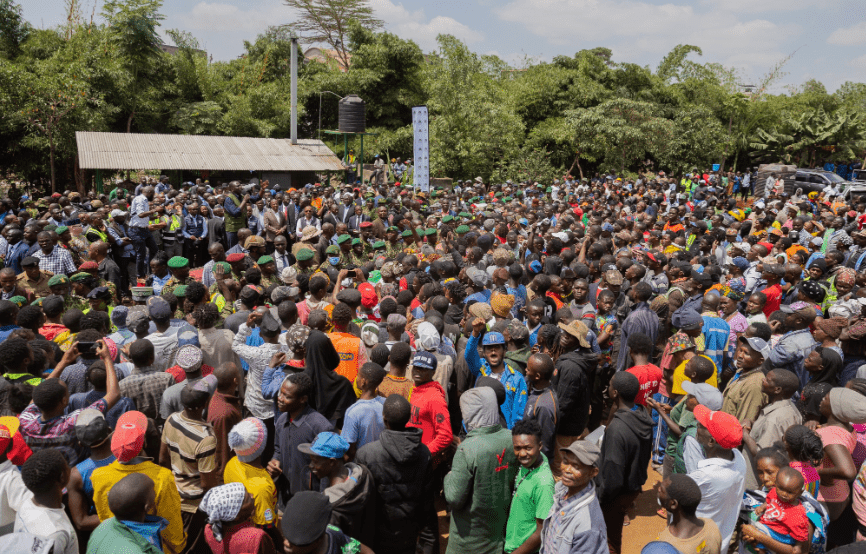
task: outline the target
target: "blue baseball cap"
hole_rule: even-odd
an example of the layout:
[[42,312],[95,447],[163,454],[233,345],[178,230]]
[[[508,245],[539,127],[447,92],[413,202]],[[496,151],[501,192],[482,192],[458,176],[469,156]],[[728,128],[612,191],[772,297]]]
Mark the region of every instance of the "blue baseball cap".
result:
[[504,337],[502,333],[496,332],[487,332],[482,341],[482,346],[501,345],[505,345],[505,341]]
[[416,352],[412,360],[412,365],[419,368],[434,371],[438,368],[438,360],[432,353],[424,351]]
[[737,256],[732,259],[732,264],[744,272],[750,266],[749,261],[745,257]]
[[331,432],[320,432],[313,443],[303,443],[298,445],[298,450],[306,454],[310,454],[326,458],[335,459],[343,458],[350,446],[346,440],[338,434]]
[[537,274],[541,272],[542,271],[542,267],[541,263],[537,260],[533,260],[535,261],[530,262],[529,267],[530,271]]

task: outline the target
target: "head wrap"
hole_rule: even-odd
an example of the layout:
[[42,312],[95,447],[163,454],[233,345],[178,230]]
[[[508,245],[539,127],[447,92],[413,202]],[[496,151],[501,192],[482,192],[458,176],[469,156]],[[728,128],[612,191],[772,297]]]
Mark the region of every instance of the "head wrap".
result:
[[303,346],[305,346],[311,330],[308,326],[300,324],[295,324],[290,327],[287,332],[287,339],[286,337],[287,346],[292,350],[296,350]]
[[866,397],[855,391],[844,387],[835,387],[830,390],[829,395],[830,406],[833,414],[841,421],[856,424],[862,424],[866,423]]
[[826,318],[816,322],[814,326],[820,329],[832,339],[838,339],[842,331],[848,324],[847,319],[842,317],[833,317],[831,318]]
[[491,298],[491,304],[493,313],[499,317],[510,317],[510,312],[515,303],[515,296],[510,294],[501,294],[494,294]]
[[423,322],[418,326],[417,330],[416,345],[421,349],[428,351],[435,351],[439,347],[441,340],[440,336],[434,325],[428,322]]
[[340,356],[336,351],[330,338],[322,332],[315,330],[311,330],[306,349],[304,373],[310,377],[313,383],[313,393],[309,400],[312,407],[327,419],[332,420],[341,419],[346,410],[357,400],[352,382],[334,371],[340,365]]
[[726,297],[738,302],[744,298],[744,294],[740,292],[734,290],[729,286],[725,284],[718,284],[713,286],[708,290],[713,290],[718,292],[720,296]]
[[856,278],[856,274],[855,270],[850,268],[845,267],[840,269],[836,275],[835,282],[838,284],[843,284],[853,288]]
[[245,486],[241,483],[231,483],[212,488],[205,494],[200,503],[199,509],[206,513],[215,539],[222,543],[222,524],[233,521],[237,516],[243,504],[247,492]]
[[261,455],[264,450],[267,443],[267,429],[262,421],[257,418],[251,417],[243,420],[235,425],[228,434],[228,443],[230,448],[236,452],[240,461],[249,463],[253,461]]

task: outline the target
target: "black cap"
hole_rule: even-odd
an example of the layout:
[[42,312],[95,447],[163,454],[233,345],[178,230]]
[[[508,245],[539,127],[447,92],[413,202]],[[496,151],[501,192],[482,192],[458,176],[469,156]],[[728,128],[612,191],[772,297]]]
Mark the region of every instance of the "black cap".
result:
[[351,288],[347,288],[339,292],[336,297],[338,301],[346,303],[352,305],[352,304],[357,305],[361,303],[361,293],[356,289]]
[[39,266],[39,258],[32,256],[26,256],[20,263],[21,267]]
[[106,287],[101,286],[93,289],[88,293],[87,298],[90,299],[110,299],[111,295],[110,290]]
[[272,336],[276,335],[280,332],[281,328],[280,322],[275,319],[271,314],[269,310],[263,314],[262,320],[260,324],[260,332],[265,335]]
[[303,491],[294,495],[287,503],[281,525],[284,538],[293,546],[303,546],[310,545],[321,537],[325,532],[329,523],[332,510],[329,499],[322,493],[313,491]]

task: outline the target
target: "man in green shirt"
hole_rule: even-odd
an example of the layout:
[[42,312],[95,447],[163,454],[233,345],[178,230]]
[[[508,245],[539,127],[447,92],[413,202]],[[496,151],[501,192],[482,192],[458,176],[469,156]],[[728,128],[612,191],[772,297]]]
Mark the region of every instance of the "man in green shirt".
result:
[[541,426],[533,419],[525,419],[515,423],[511,433],[515,455],[520,465],[515,481],[515,487],[506,527],[505,552],[511,554],[531,554],[539,551],[541,544],[541,534],[542,526],[552,507],[555,482],[547,459],[541,452]]

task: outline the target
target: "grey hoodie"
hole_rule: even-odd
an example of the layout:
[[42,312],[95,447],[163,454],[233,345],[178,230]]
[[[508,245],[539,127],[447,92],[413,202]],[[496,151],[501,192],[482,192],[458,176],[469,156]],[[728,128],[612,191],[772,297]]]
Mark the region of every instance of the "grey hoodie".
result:
[[460,398],[460,407],[464,422],[467,432],[483,427],[487,427],[499,424],[499,408],[497,404],[495,393],[492,388],[486,387],[480,387],[467,390]]

